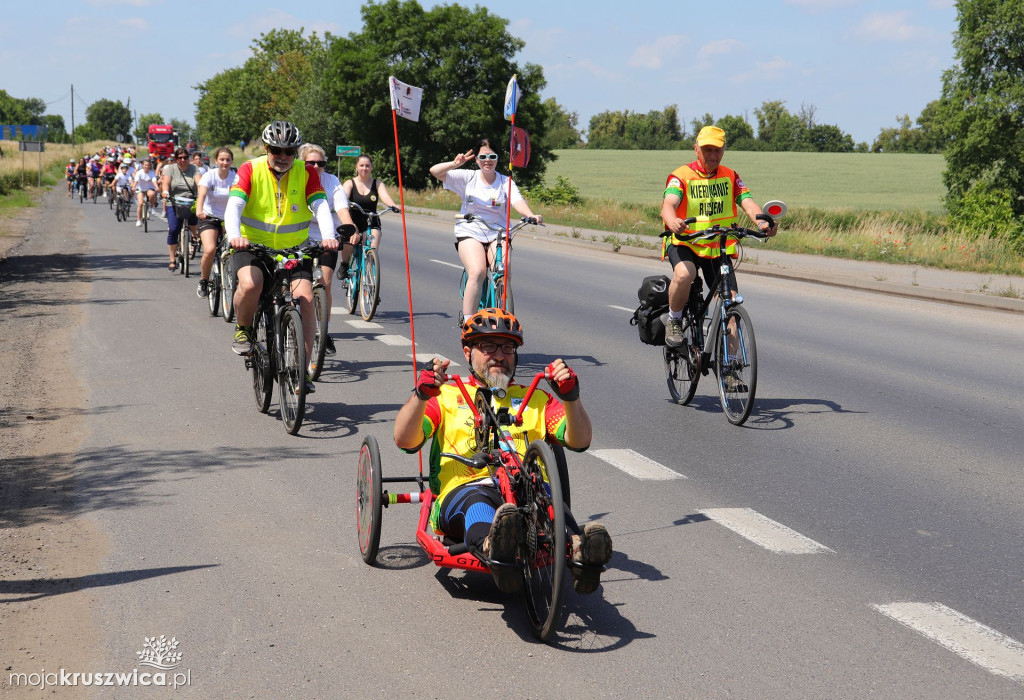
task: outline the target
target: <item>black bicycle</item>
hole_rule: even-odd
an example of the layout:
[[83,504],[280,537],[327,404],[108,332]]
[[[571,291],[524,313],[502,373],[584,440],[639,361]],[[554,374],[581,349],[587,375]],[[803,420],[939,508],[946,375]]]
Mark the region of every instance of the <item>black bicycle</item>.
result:
[[[683,343],[677,347],[665,345],[663,351],[669,391],[675,402],[686,405],[693,399],[700,377],[713,371],[716,377],[722,406],[728,420],[735,425],[742,425],[750,415],[756,391],[757,375],[757,355],[754,331],[741,294],[735,292],[732,260],[726,253],[726,241],[750,238],[764,240],[767,236],[759,231],[733,226],[716,225],[710,229],[678,238],[685,241],[703,240],[718,244],[714,262],[719,272],[717,285],[703,295],[701,280],[697,276],[691,286],[689,298],[683,310]],[[757,218],[774,225],[773,217],[758,213]],[[697,220],[691,217],[683,222],[688,226]],[[661,235],[667,237],[673,235],[669,230]]]
[[203,221],[216,223],[218,230],[218,236],[215,256],[208,280],[208,303],[211,316],[217,316],[221,308],[221,295],[225,293],[222,269],[222,255],[224,240],[224,230],[222,220],[209,216]]
[[254,394],[258,410],[264,414],[269,411],[275,378],[279,388],[280,413],[287,432],[293,435],[300,429],[304,417],[307,391],[306,378],[307,363],[301,315],[298,305],[291,292],[293,276],[302,266],[304,259],[321,254],[323,250],[320,244],[304,244],[292,248],[279,250],[252,243],[248,249],[264,267],[265,281],[253,323],[254,333],[251,353],[246,358],[246,367],[252,370]]

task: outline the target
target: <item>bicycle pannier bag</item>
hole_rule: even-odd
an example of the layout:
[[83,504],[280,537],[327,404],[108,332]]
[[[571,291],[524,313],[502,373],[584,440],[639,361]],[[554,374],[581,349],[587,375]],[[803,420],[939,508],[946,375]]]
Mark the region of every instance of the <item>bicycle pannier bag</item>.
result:
[[640,339],[644,344],[660,346],[665,344],[666,328],[661,318],[668,310],[667,305],[655,308],[645,308],[642,304],[634,313],[631,323],[637,326]]
[[649,309],[656,308],[660,308],[668,305],[668,291],[670,280],[666,275],[645,277],[638,291],[638,298],[642,307]]

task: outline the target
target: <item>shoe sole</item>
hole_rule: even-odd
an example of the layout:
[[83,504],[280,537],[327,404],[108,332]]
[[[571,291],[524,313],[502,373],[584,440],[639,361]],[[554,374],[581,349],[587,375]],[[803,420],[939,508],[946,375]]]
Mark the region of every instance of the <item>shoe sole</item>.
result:
[[[512,563],[516,560],[517,549],[521,538],[522,530],[518,512],[511,504],[505,504],[499,509],[490,533],[491,549],[491,558],[502,563]],[[520,590],[522,581],[519,571],[513,567],[492,567],[491,572],[496,584],[501,591],[508,593],[513,593]]]

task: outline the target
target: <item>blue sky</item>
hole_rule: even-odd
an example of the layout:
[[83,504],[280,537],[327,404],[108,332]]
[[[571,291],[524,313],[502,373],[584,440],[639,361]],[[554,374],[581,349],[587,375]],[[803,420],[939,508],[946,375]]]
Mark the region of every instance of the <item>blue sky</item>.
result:
[[[744,115],[756,127],[755,109],[767,100],[783,100],[792,113],[813,105],[817,123],[836,124],[856,140],[869,142],[905,112],[915,119],[926,104],[941,94],[941,75],[953,62],[952,36],[957,24],[954,0],[783,0],[775,2],[695,2],[525,0],[482,4],[509,21],[509,31],[527,42],[517,61],[541,64],[549,86],[542,92],[578,114],[584,128],[592,115],[608,109],[644,112],[676,103],[683,122],[707,113]],[[70,85],[75,84],[75,121],[84,121],[85,107],[101,98],[129,100],[138,114],[153,112],[194,122],[195,84],[246,60],[252,39],[275,26],[344,35],[361,30],[359,2],[309,0],[299,3],[162,0],[55,0],[45,3],[9,3],[0,17],[0,88],[17,97],[40,97],[71,126]],[[110,37],[97,48],[82,48],[99,37]],[[509,77],[495,76],[500,87]]]

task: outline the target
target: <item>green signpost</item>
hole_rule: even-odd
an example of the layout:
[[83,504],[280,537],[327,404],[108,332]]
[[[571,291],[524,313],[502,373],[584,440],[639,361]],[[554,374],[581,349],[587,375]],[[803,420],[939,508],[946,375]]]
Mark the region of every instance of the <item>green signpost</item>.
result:
[[357,157],[361,155],[361,146],[343,145],[338,145],[336,148],[336,157]]

